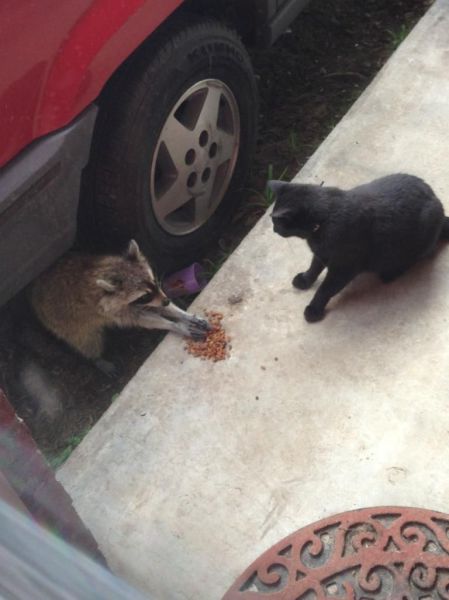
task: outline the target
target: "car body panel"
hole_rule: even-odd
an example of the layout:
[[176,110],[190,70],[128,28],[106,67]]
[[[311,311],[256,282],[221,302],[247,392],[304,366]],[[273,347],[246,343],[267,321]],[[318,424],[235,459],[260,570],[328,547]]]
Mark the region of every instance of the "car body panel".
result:
[[88,161],[91,141],[97,110],[96,105],[92,105],[66,127],[35,142],[0,170],[0,306],[10,298],[72,245],[75,239],[77,226],[77,214],[82,170]]
[[0,126],[3,141],[0,145],[0,166],[4,165],[21,150],[34,140],[69,123],[97,98],[108,79],[133,51],[181,4],[183,0],[72,0],[65,2],[58,0],[3,0],[0,4],[0,57],[2,57],[0,71]]

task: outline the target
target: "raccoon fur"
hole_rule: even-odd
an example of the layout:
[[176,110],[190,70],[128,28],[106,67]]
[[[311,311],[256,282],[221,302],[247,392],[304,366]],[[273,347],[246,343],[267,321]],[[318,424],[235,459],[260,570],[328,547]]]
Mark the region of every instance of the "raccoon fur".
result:
[[105,329],[111,327],[136,327],[167,330],[196,339],[203,339],[209,327],[207,321],[181,310],[170,301],[159,286],[151,268],[135,241],[131,240],[124,255],[93,256],[74,253],[63,258],[35,281],[30,290],[30,303],[38,319],[44,327],[88,359],[96,363],[101,370],[108,372],[113,367],[102,358]]

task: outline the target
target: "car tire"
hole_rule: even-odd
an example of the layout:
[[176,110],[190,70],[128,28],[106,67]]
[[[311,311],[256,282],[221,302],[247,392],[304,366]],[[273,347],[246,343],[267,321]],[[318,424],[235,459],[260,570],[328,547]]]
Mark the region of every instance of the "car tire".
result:
[[218,21],[185,15],[149,43],[112,83],[99,109],[88,175],[90,207],[96,230],[104,241],[123,241],[132,237],[138,240],[144,252],[156,266],[165,271],[184,265],[201,257],[207,247],[217,239],[232,216],[241,197],[241,190],[248,172],[256,139],[258,104],[257,86],[249,57],[237,34]]

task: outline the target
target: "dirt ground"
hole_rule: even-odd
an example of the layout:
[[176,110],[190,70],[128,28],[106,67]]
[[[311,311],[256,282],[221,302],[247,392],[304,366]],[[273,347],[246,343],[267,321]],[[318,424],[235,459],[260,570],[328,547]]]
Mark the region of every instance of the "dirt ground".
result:
[[[261,100],[260,134],[253,170],[241,209],[218,245],[203,261],[209,273],[215,272],[269,205],[263,191],[267,178],[290,178],[295,175],[372,79],[390,55],[431,4],[433,0],[312,0],[308,9],[300,15],[291,28],[271,49],[253,53],[253,62],[259,81]],[[118,377],[109,379],[42,331],[23,307],[20,299],[15,299],[0,315],[0,378],[17,410],[29,425],[39,445],[55,467],[62,462],[106,409],[163,337],[161,333],[132,331],[111,332],[108,340],[106,358],[118,366]],[[52,383],[53,389],[48,390],[48,405],[38,411],[30,398],[29,389],[39,390],[42,372]],[[31,354],[23,349],[13,331],[13,317],[18,321],[26,339],[26,348],[35,348]],[[42,371],[36,371],[36,363]]]

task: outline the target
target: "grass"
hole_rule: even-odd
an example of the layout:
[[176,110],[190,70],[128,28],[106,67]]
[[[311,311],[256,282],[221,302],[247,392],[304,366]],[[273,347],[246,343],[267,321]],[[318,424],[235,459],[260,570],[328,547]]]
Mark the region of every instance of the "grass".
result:
[[76,447],[78,446],[90,429],[90,427],[85,429],[77,435],[74,435],[67,439],[66,445],[59,453],[48,459],[50,466],[55,470],[59,467],[65,462]]
[[288,136],[288,146],[290,151],[295,155],[301,152],[302,148],[298,133],[295,131],[291,131]]
[[214,260],[210,259],[205,259],[204,262],[205,267],[204,270],[204,274],[208,280],[212,279],[214,276],[220,269],[232,253],[233,251],[232,249],[228,250],[221,249],[218,255]]
[[[208,280],[212,279],[236,248],[232,246],[228,248],[221,247],[214,259],[206,259],[203,261],[204,267],[204,273]],[[263,192],[251,188],[247,188],[246,191],[252,194],[258,200],[253,200],[247,205],[253,209],[258,209],[262,212],[265,212],[273,202],[274,198],[273,192],[266,186]],[[267,170],[267,181],[273,179],[284,180],[288,169],[286,168],[276,177],[274,172],[274,168],[272,164],[269,164]],[[297,140],[293,136],[291,140]]]
[[388,30],[388,34],[390,35],[392,48],[395,50],[404,40],[407,36],[409,32],[409,28],[406,24],[402,24],[396,31]]
[[[264,209],[264,211],[268,209],[273,202],[274,198],[273,192],[266,186],[263,192],[250,188],[247,191],[255,195],[259,199],[251,204],[255,207],[258,207]],[[275,179],[280,180],[284,180],[286,174],[289,168],[285,168],[277,178],[274,174],[274,169],[272,164],[269,164],[267,171],[267,181]]]

